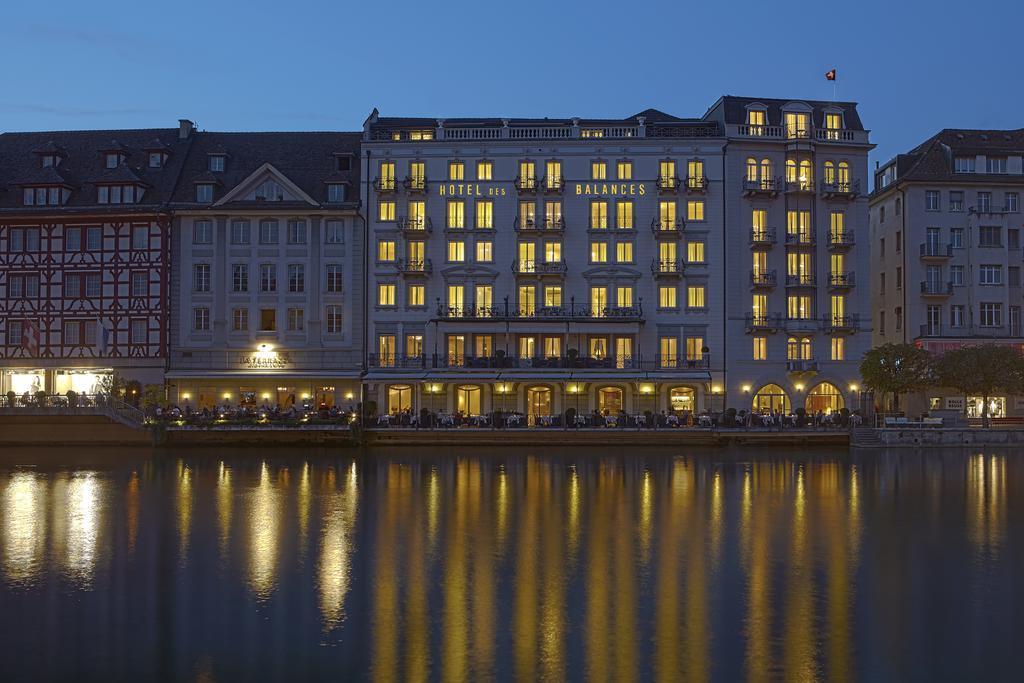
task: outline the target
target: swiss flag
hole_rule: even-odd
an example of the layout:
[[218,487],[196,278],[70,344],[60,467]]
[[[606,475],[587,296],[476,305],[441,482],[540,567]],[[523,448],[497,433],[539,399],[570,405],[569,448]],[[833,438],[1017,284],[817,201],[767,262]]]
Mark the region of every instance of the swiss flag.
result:
[[837,70],[834,68],[827,72],[826,72],[825,76],[828,81],[835,81],[837,76]]
[[37,322],[33,320],[27,320],[23,332],[22,345],[28,352],[32,356],[39,356],[40,331]]

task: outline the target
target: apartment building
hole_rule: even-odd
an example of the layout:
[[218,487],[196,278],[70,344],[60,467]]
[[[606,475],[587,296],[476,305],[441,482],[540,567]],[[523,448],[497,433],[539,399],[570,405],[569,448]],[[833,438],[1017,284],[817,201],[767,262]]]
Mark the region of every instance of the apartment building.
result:
[[[1024,130],[944,130],[902,155],[875,169],[875,189],[871,197],[872,298],[875,311],[874,344],[913,342],[937,354],[968,344],[997,343],[1024,348],[1021,320],[1021,269],[1022,265],[1020,197],[1024,187]],[[935,390],[907,410],[942,409],[965,410],[970,417],[981,415],[981,398],[958,395],[951,390]],[[1000,396],[992,399],[989,413],[996,416],[1024,414],[1024,397]]]
[[172,201],[174,216],[171,268],[172,298],[170,358],[167,379],[170,401],[197,409],[219,406],[354,406],[358,401],[362,366],[363,226],[358,213],[358,133],[242,133],[196,132]]

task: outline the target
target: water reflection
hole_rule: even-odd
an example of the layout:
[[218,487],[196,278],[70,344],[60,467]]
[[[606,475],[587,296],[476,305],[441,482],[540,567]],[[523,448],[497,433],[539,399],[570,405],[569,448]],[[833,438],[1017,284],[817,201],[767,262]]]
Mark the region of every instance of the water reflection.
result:
[[[552,456],[497,452],[458,456],[404,452],[353,457],[181,457],[95,469],[45,471],[0,468],[1,599],[14,615],[33,615],[46,633],[0,627],[0,647],[6,652],[72,637],[85,622],[94,633],[96,658],[116,644],[144,654],[163,651],[189,675],[222,681],[242,671],[256,677],[306,679],[353,672],[379,681],[516,679],[533,680],[846,680],[880,678],[973,678],[982,662],[996,676],[1014,661],[1024,597],[1012,589],[1024,560],[1024,509],[1014,496],[1024,482],[1024,465],[1005,455],[937,451],[879,455],[630,454],[599,452]],[[52,603],[44,586],[53,577],[65,582],[77,599]],[[132,618],[107,618],[113,605],[141,605]],[[94,656],[78,651],[56,655],[55,668],[66,658]],[[949,617],[933,618],[939,603]]]

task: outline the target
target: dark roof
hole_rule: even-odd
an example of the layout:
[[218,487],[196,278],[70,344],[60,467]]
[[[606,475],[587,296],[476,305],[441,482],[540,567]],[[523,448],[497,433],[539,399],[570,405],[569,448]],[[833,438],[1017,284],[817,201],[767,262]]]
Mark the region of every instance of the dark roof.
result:
[[[71,131],[53,131],[0,134],[0,190],[0,209],[6,212],[21,211],[32,213],[52,212],[60,208],[73,209],[91,208],[122,213],[128,211],[151,211],[162,206],[170,199],[189,146],[189,140],[179,139],[178,128],[158,129]],[[65,207],[23,207],[19,185],[32,184],[65,184],[73,188]],[[97,205],[96,183],[109,182],[137,182],[147,187],[141,203],[129,205]],[[168,158],[162,168],[149,168],[147,151],[155,138],[166,142]],[[107,169],[103,155],[116,142],[118,150],[126,154],[126,163],[116,169]],[[58,153],[63,156],[56,169],[42,168],[40,154]]]
[[[215,201],[234,189],[267,162],[316,201],[326,203],[327,194],[326,182],[348,182],[350,186],[347,195],[351,202],[358,201],[359,171],[358,159],[352,158],[349,170],[339,170],[338,154],[358,156],[362,134],[353,132],[203,132],[193,133],[193,143],[183,170],[181,180],[173,198],[175,205],[202,206],[195,203],[195,182],[220,182],[214,193]],[[210,172],[208,159],[211,154],[227,154],[224,172]],[[287,208],[279,203],[273,203],[274,207]]]
[[[880,169],[876,174],[889,167],[891,163],[896,162],[896,181],[954,181],[958,183],[990,183],[994,181],[1005,181],[1024,182],[1020,176],[1008,176],[1004,174],[987,174],[984,169],[976,169],[975,173],[965,174],[954,173],[954,159],[959,156],[1024,156],[1024,129],[1004,130],[943,129],[905,154],[900,154]],[[891,188],[895,182],[885,187],[875,191],[881,192]]]
[[812,125],[816,127],[824,127],[824,110],[838,108],[843,112],[844,127],[849,130],[864,130],[855,103],[793,99],[740,97],[727,95],[722,97],[709,109],[703,118],[723,120],[727,124],[746,124],[747,106],[753,103],[762,103],[767,109],[767,125],[783,125],[782,109],[785,105],[793,103],[807,104],[812,110]]

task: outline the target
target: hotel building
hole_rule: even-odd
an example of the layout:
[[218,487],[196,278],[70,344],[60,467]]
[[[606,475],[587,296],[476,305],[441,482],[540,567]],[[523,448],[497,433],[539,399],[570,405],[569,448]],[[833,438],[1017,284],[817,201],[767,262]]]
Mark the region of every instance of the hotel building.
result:
[[353,406],[358,402],[363,340],[363,279],[361,274],[364,226],[358,214],[358,133],[234,133],[196,132],[173,199],[172,288],[170,362],[167,377],[169,400],[198,409],[215,405],[270,406]]
[[178,128],[163,129],[8,133],[0,135],[0,393],[96,393],[113,372],[136,385],[131,389],[138,392],[143,384],[163,382],[168,346],[169,273],[167,266],[171,218],[168,204],[190,144],[191,126],[184,123]]
[[[970,344],[995,343],[1024,348],[1021,317],[1022,218],[1019,201],[1024,188],[1024,130],[967,130],[945,129],[905,154],[901,154],[875,170],[875,189],[871,197],[872,297],[875,311],[874,343],[914,343],[936,353]],[[934,409],[966,410],[968,416],[981,416],[981,397],[965,397],[952,390],[937,390],[924,397],[910,397],[907,411]],[[1000,396],[991,399],[990,416],[1024,415],[1024,397]]]
[[622,120],[381,118],[376,109],[365,122],[361,152],[362,198],[368,217],[367,274],[369,306],[366,390],[382,412],[428,409],[477,414],[496,409],[545,417],[574,407],[578,412],[695,411],[727,407],[783,410],[858,407],[858,361],[870,343],[868,297],[853,275],[868,268],[867,248],[854,238],[867,224],[866,179],[869,142],[853,104],[722,97],[702,118],[682,119],[652,109]]

